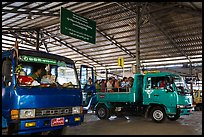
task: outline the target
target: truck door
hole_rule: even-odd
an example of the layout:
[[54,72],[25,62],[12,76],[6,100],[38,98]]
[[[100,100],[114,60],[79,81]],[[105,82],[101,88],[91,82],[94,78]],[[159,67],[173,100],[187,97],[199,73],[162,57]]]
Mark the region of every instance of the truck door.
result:
[[151,86],[149,98],[150,99],[152,103],[161,104],[165,105],[167,107],[175,107],[176,105],[176,96],[175,92],[167,92],[167,91],[166,87],[160,87],[160,82],[165,79],[168,79],[168,77],[160,76],[162,77],[151,77],[151,84],[150,84]]
[[11,103],[10,94],[13,90],[11,89],[13,89],[11,84],[12,82],[12,62],[11,58],[7,57],[4,58],[2,58],[2,111],[3,117],[7,117],[8,118],[10,114],[10,113],[9,109],[10,111]]
[[86,109],[86,110],[90,108],[93,103],[94,105],[95,99],[96,101],[95,95],[96,93],[95,80],[93,67],[90,67],[85,65],[81,65],[80,72],[80,78],[81,86],[83,97],[83,101],[84,109]]

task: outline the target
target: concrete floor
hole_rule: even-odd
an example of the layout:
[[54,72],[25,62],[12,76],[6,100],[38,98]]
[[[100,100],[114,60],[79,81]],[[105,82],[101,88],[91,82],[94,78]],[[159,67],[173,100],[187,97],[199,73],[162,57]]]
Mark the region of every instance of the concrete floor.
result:
[[113,117],[113,116],[108,120],[102,120],[98,119],[96,115],[93,114],[95,113],[89,113],[85,115],[85,119],[83,123],[79,126],[73,127],[66,127],[63,132],[62,134],[65,135],[202,135],[202,111],[195,111],[192,115],[180,117],[177,121],[171,121],[167,120],[163,123],[155,123],[148,119],[148,120],[138,116],[120,117]]

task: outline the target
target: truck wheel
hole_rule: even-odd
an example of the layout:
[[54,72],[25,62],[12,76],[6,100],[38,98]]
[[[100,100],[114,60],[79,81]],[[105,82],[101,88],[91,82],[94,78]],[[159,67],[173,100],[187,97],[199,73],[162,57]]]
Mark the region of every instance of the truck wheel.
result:
[[87,114],[88,112],[88,110],[83,110],[83,114]]
[[58,130],[51,131],[46,134],[46,133],[43,135],[62,135],[63,131],[63,129],[56,129]]
[[7,133],[9,135],[16,135],[17,133],[18,132],[14,130],[14,124],[8,124],[8,128]]
[[167,115],[167,118],[172,121],[177,121],[175,120],[179,119],[180,115],[176,114],[177,115]]
[[104,105],[99,105],[96,109],[96,116],[97,114],[98,118],[103,119],[108,119],[110,116],[110,110]]
[[154,106],[151,110],[151,114],[150,112],[152,120],[158,123],[159,123],[163,122],[166,118],[166,114],[163,108],[158,106],[155,107]]

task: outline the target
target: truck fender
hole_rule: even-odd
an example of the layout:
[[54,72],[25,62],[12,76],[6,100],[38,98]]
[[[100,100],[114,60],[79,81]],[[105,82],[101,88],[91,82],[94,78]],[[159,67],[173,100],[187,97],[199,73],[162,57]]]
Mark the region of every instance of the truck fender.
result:
[[150,105],[149,105],[146,110],[145,113],[145,118],[148,118],[149,114],[149,111],[152,106]]
[[166,107],[163,105],[156,104],[152,104],[148,106],[145,112],[145,118],[148,118],[149,114],[150,111],[152,107],[157,106],[159,106],[165,109],[164,110],[166,113]]
[[110,108],[108,109],[112,108],[112,106],[110,102],[99,102],[94,106],[94,110],[96,110],[96,107],[100,105],[104,105],[108,108]]

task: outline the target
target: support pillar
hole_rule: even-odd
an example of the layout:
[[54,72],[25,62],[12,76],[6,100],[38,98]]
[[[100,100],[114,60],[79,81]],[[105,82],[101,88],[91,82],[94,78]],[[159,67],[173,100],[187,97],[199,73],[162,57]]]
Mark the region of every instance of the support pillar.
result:
[[40,48],[39,41],[40,37],[39,39],[40,35],[39,30],[40,32],[39,28],[37,31],[36,29],[37,33],[36,46],[36,50],[39,51],[39,46]]
[[136,24],[136,70],[135,68],[136,72],[136,73],[140,73],[140,7],[141,6],[137,5],[137,9]]
[[106,69],[106,80],[108,80],[108,69]]
[[190,73],[191,79],[190,88],[192,95],[193,93],[193,82],[192,69],[192,62],[190,62]]

